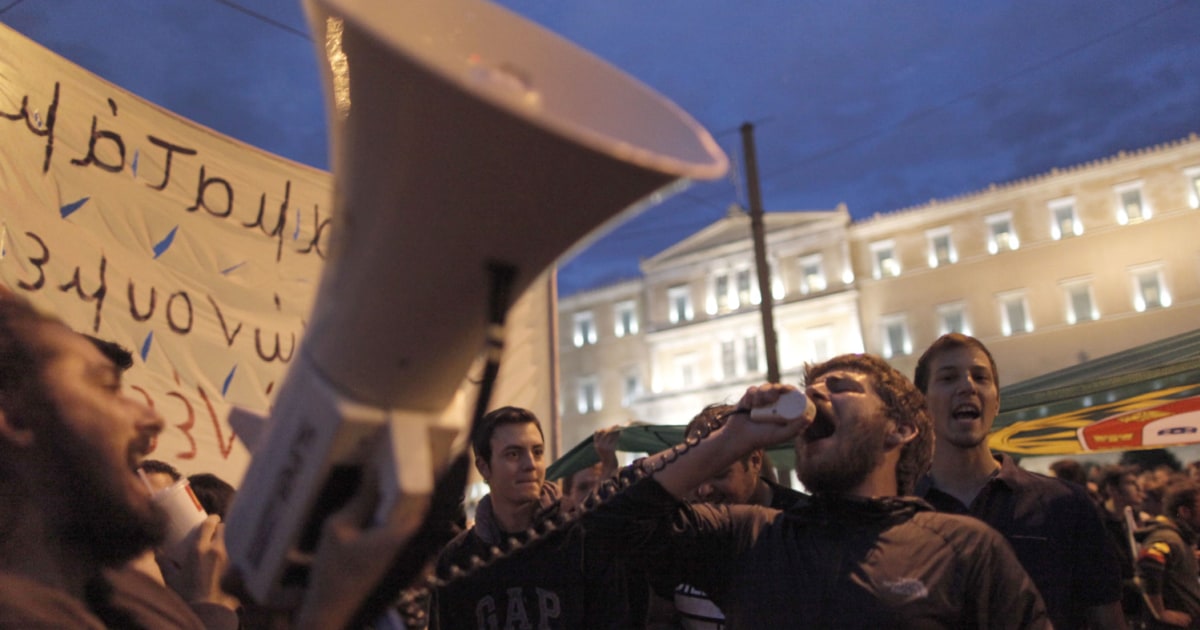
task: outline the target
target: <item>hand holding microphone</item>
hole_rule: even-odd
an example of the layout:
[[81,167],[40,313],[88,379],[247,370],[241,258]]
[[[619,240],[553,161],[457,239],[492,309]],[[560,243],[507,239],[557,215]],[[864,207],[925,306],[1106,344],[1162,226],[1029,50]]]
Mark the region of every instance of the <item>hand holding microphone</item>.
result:
[[806,395],[798,391],[792,390],[781,395],[775,402],[765,406],[750,408],[750,417],[752,421],[779,424],[787,424],[793,421],[800,420],[805,424],[811,423],[816,413],[816,409]]
[[816,414],[815,406],[804,393],[791,386],[776,384],[766,384],[748,389],[738,405],[739,416],[743,414],[746,419],[737,423],[741,426],[737,431],[745,433],[755,448],[764,447],[790,440],[810,425]]

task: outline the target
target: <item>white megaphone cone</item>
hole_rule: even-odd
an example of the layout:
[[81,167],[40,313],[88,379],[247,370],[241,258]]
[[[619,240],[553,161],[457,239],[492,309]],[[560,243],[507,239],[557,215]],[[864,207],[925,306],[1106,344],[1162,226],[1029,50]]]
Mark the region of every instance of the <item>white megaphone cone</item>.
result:
[[333,244],[300,351],[274,404],[269,425],[253,456],[230,517],[226,538],[232,564],[250,594],[260,601],[288,607],[303,584],[303,558],[315,542],[317,499],[336,491],[340,471],[360,463],[383,440],[395,495],[428,495],[464,417],[448,423],[442,416],[488,335],[487,309],[496,265],[510,272],[513,297],[570,248],[635,203],[681,179],[717,178],[727,170],[727,159],[709,135],[673,104],[589,54],[500,7],[475,0],[309,0],[307,7],[326,85],[335,177]]

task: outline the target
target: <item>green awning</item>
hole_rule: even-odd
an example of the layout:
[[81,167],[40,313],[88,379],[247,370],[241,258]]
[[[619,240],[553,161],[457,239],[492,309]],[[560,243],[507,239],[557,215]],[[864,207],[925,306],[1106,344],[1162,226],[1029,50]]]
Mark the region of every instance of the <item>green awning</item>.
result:
[[[624,452],[653,454],[680,443],[684,440],[686,425],[653,425],[640,424],[623,427],[617,445],[618,451]],[[571,449],[547,468],[547,479],[552,480],[562,478],[598,462],[598,458],[592,445],[592,437],[589,436]],[[767,450],[775,468],[794,469],[794,448],[790,442]]]

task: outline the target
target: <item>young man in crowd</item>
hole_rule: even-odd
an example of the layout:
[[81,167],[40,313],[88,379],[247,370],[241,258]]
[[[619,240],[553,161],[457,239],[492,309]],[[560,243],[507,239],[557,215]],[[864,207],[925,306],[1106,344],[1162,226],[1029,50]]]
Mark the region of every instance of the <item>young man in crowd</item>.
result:
[[[540,423],[531,411],[515,407],[503,407],[487,414],[472,437],[476,468],[491,490],[477,506],[474,526],[448,543],[438,560],[438,575],[450,583],[434,591],[433,626],[444,630],[486,628],[628,628],[635,624],[630,619],[624,572],[610,557],[587,550],[576,526],[549,532],[535,545],[524,547],[537,530],[558,518],[563,509],[556,484],[545,481],[546,465],[544,439]],[[507,554],[480,569],[476,560],[493,560],[493,548]]]
[[1174,483],[1168,486],[1164,498],[1164,514],[1152,520],[1142,544],[1138,563],[1146,602],[1154,619],[1168,626],[1195,628],[1200,626],[1200,582],[1197,578],[1199,570],[1196,555],[1197,532],[1200,532],[1200,484],[1189,480]]
[[1057,630],[1125,628],[1121,607],[1121,574],[1117,552],[1102,523],[1099,509],[1082,487],[1023,470],[1007,455],[990,453],[987,438],[999,408],[999,385],[995,362],[987,348],[975,338],[953,332],[937,339],[919,359],[914,381],[925,394],[937,439],[930,471],[918,486],[918,493],[940,511],[975,516],[990,525],[1006,537],[1042,595],[1052,623]]
[[[1135,566],[1138,559],[1134,544],[1130,542],[1142,524],[1140,508],[1144,497],[1136,469],[1118,465],[1108,465],[1101,470],[1098,485],[1102,503],[1105,528],[1114,542],[1120,559],[1122,583],[1122,608],[1128,624],[1143,617],[1143,600],[1141,588],[1135,583]],[[1132,531],[1125,515],[1127,507],[1133,516]]]
[[[845,355],[806,368],[806,391],[816,409],[815,420],[753,421],[748,410],[772,405],[790,386],[766,385],[749,389],[725,424],[693,447],[680,445],[642,462],[650,476],[592,509],[583,520],[590,541],[638,562],[643,569],[702,588],[725,613],[729,628],[833,627],[846,628],[928,627],[1049,628],[1039,594],[1001,537],[978,520],[932,512],[920,501],[903,498],[929,463],[933,435],[922,397],[912,384],[877,356]],[[795,439],[798,475],[813,497],[784,512],[759,506],[690,504],[683,500],[699,484],[756,449]]]

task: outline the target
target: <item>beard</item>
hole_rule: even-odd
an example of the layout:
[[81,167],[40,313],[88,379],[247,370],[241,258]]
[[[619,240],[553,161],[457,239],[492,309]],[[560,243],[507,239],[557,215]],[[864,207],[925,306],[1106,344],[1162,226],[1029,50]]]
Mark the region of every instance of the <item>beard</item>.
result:
[[879,427],[870,426],[851,435],[835,450],[811,458],[806,455],[803,441],[797,447],[798,477],[806,489],[815,494],[845,494],[866,480],[868,476],[881,462],[886,442],[886,425],[881,422]]
[[124,457],[115,462],[108,443],[93,444],[83,435],[72,429],[55,407],[43,396],[35,415],[44,444],[45,485],[33,492],[54,494],[45,501],[53,506],[51,527],[56,529],[56,538],[102,566],[116,567],[161,544],[166,536],[167,514],[149,500],[131,492],[129,481],[123,476],[135,474]]

